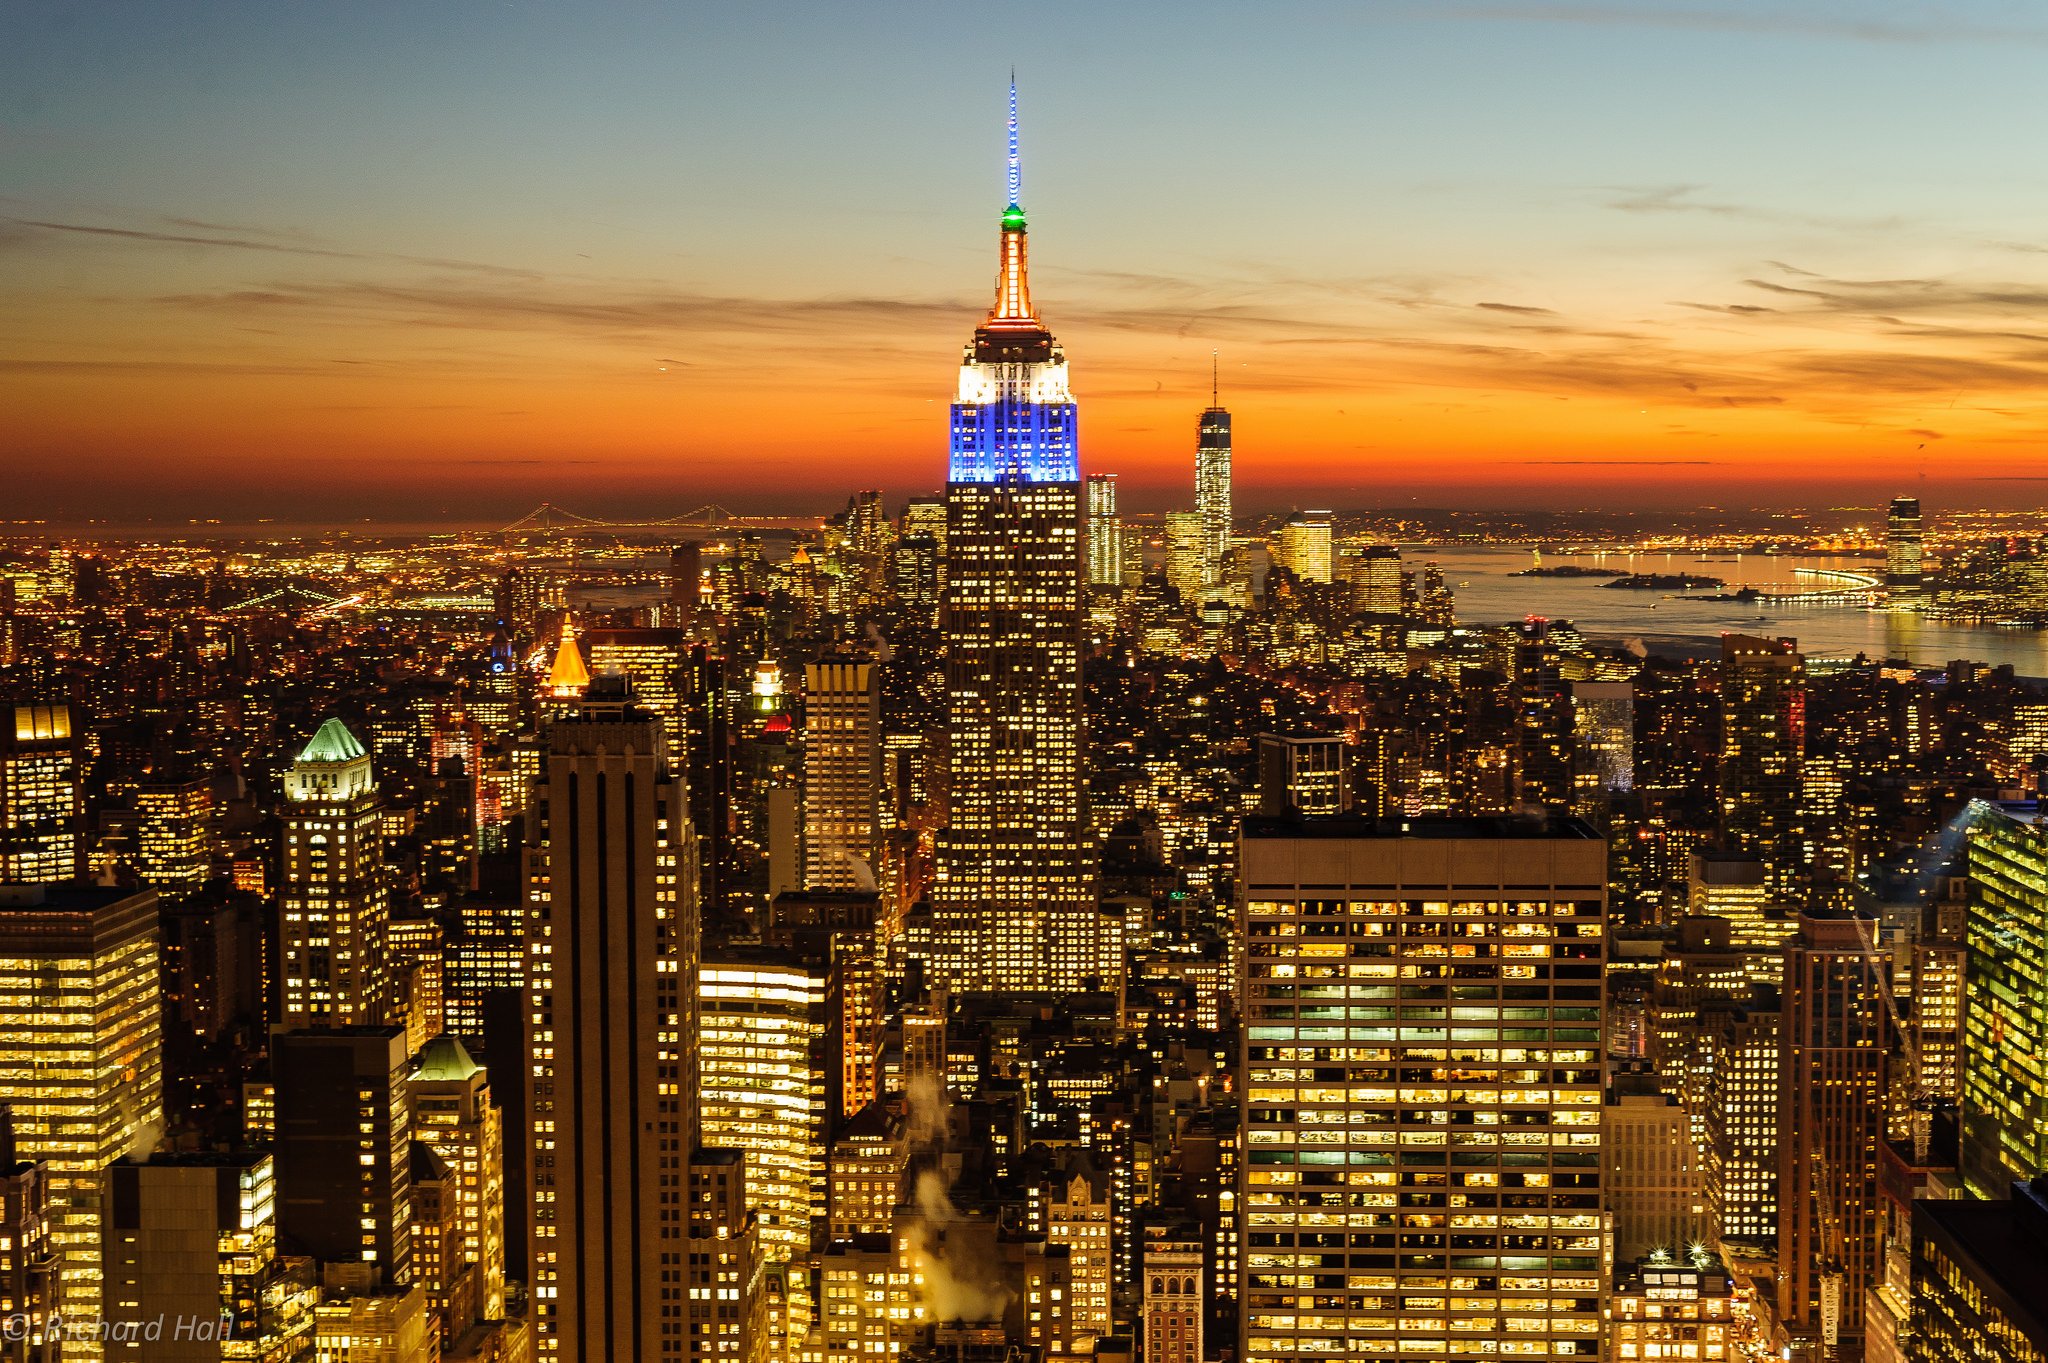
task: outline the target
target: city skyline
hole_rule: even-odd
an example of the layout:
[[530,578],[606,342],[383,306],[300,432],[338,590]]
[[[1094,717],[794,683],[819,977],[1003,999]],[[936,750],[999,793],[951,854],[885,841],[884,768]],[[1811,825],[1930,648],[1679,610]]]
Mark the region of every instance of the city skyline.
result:
[[1384,4],[969,12],[933,7],[208,7],[43,11],[0,70],[1,232],[23,286],[0,317],[0,536],[0,1363],[842,1363],[2043,1363],[2048,1351],[2048,519],[2022,462],[2048,360],[2026,271],[2029,180],[1956,129],[2017,124],[2033,89],[1998,77],[2048,37],[2000,7]]
[[[1053,7],[1032,35],[913,6],[860,20],[815,8],[769,18],[611,10],[576,24],[539,11],[290,15],[226,5],[197,20],[170,6],[31,15],[1,68],[19,92],[0,139],[0,248],[15,305],[0,330],[0,386],[18,420],[0,461],[32,475],[12,503],[26,517],[488,520],[535,504],[762,508],[763,491],[829,509],[839,454],[856,455],[893,499],[933,488],[940,357],[987,284],[973,208],[993,195],[997,83],[1014,59],[1028,109],[1031,212],[1051,250],[1052,322],[1082,355],[1083,473],[1118,473],[1129,512],[1187,502],[1186,422],[1205,402],[1210,352],[1222,351],[1222,400],[1238,417],[1240,506],[1694,506],[1739,484],[1754,502],[1875,504],[1909,491],[1939,507],[2024,504],[2034,481],[2012,462],[2039,433],[2042,352],[2024,316],[2048,297],[2034,232],[2048,198],[1985,131],[2038,123],[2040,98],[2018,74],[2047,35],[2000,5],[1860,11],[1728,6],[1296,6],[1271,23],[1196,8],[1172,23]],[[799,371],[806,401],[785,410],[776,389]]]

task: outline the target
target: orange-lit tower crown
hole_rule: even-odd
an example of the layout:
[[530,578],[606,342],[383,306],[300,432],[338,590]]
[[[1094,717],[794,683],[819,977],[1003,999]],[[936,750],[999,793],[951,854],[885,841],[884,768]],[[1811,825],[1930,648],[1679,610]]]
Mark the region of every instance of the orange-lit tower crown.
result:
[[994,306],[985,325],[989,328],[1043,330],[1031,307],[1027,267],[1026,219],[1021,206],[1021,167],[1016,85],[1013,77],[1010,88],[1007,133],[1007,206],[1001,221],[1001,253]]
[[988,329],[1043,329],[1031,306],[1027,267],[1027,243],[1025,218],[1022,209],[1013,201],[1002,216],[1001,252],[994,304],[985,325]]

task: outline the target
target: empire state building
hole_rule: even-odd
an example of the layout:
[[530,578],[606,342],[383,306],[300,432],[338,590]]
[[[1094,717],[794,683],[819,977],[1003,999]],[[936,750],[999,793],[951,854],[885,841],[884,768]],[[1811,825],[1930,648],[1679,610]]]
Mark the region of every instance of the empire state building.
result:
[[1008,200],[1002,219],[994,306],[965,348],[951,420],[943,629],[946,643],[950,754],[950,815],[936,842],[933,965],[938,981],[962,991],[1073,990],[1114,967],[1098,931],[1091,846],[1083,809],[1084,720],[1081,667],[1083,628],[1082,485],[1077,452],[1077,412],[1063,350],[1033,309],[1028,280],[1026,220],[1021,207],[1015,88],[1010,93]]

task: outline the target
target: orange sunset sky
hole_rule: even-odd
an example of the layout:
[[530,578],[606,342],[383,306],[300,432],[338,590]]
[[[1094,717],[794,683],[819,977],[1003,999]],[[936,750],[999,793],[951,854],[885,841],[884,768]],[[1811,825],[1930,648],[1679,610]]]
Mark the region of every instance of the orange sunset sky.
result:
[[1088,6],[898,6],[89,4],[18,8],[0,60],[0,517],[510,518],[545,498],[583,511],[830,510],[857,486],[926,492],[941,482],[952,371],[992,284],[1008,69],[1018,68],[1035,299],[1072,358],[1087,471],[1119,473],[1137,510],[1189,502],[1195,423],[1218,350],[1243,507],[1857,505],[1916,489],[1934,506],[2030,506],[2041,498],[2048,433],[2048,21],[2019,4]]

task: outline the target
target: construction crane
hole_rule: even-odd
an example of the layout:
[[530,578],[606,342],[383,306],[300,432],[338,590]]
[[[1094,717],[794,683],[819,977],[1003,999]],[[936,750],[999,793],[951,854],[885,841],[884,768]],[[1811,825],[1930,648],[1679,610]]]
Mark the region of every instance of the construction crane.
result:
[[[1816,1210],[1821,1248],[1817,1292],[1823,1345],[1831,1355],[1839,1345],[1848,1262],[1843,1207],[1838,1206],[1827,1168],[1823,1142],[1814,1141],[1809,1173]],[[1859,957],[1870,986],[1879,998],[1908,1065],[1908,1091],[1914,1114],[1912,1120],[1916,1162],[1924,1162],[1931,1137],[1931,1114],[1922,1110],[1920,1054],[1892,995],[1890,980],[1885,970],[1890,958],[1880,951],[1871,931],[1872,920],[1853,913]],[[1820,1131],[1813,1108],[1813,1085],[1806,1084],[1802,1094],[1802,1118],[1809,1132]]]
[[1888,979],[1882,972],[1890,961],[1874,941],[1871,926],[1873,920],[1857,915],[1853,918],[1865,967],[1873,974],[1872,984],[1884,1008],[1906,1063],[1909,1124],[1916,1166],[1924,1166],[1930,1154],[1933,1110],[1923,1091],[1924,1078],[1920,1050],[1897,1005]]
[[[1812,1154],[1810,1175],[1824,1251],[1819,1260],[1818,1297],[1823,1344],[1831,1354],[1839,1342],[1846,1271],[1845,1236],[1828,1178],[1822,1151],[1817,1144]],[[1812,1116],[1809,1098],[1807,1116],[1810,1122]]]

